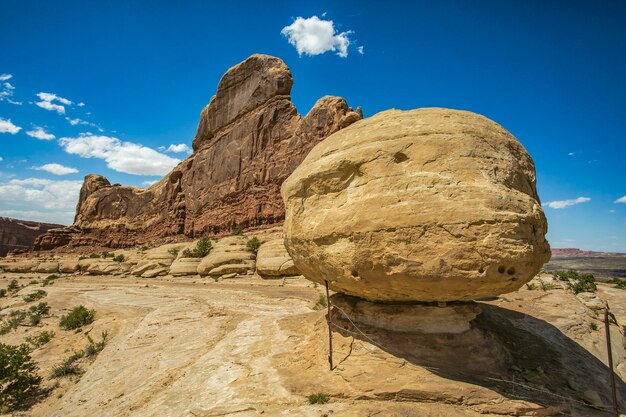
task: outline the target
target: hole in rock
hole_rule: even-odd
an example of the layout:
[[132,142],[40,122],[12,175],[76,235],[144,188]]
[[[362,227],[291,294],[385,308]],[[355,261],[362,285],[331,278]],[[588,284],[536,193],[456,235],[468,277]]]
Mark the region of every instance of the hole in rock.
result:
[[514,275],[516,271],[514,267],[510,267],[507,272],[510,275]]
[[354,270],[353,271],[352,269],[351,274],[353,277],[358,277],[358,272]]
[[500,267],[499,265],[498,272],[500,273],[504,273],[506,269],[505,266],[501,265]]
[[407,155],[401,152],[397,152],[394,156],[393,159],[395,163],[400,163],[405,161],[409,159]]
[[484,269],[482,267],[477,271],[481,274],[484,273]]

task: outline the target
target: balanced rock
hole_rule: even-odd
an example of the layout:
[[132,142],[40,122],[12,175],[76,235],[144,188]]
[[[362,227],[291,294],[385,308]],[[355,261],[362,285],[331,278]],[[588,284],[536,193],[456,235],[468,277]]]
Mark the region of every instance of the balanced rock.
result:
[[390,302],[471,300],[514,291],[534,277],[550,256],[550,249],[545,237],[547,223],[536,191],[534,163],[525,149],[508,131],[487,118],[470,112],[436,108],[407,111],[388,110],[354,124],[332,135],[316,146],[282,186],[282,195],[286,206],[285,243],[295,265],[305,277],[319,283],[328,282],[332,290],[372,301]]

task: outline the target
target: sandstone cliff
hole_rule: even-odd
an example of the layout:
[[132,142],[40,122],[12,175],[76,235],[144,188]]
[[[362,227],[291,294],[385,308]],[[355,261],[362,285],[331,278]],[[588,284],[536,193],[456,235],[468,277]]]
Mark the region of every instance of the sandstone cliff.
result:
[[284,208],[280,194],[280,186],[314,146],[327,136],[363,118],[359,108],[355,112],[343,98],[326,96],[318,100],[306,116],[299,115],[289,96],[293,82],[291,72],[282,60],[264,55],[254,55],[227,71],[220,81],[215,95],[202,111],[193,144],[194,152],[161,180],[147,189],[110,184],[106,178],[98,175],[88,175],[82,188],[73,226],[41,236],[35,244],[37,249],[49,249],[63,245],[90,245],[95,244],[117,247],[139,244],[161,237],[182,234],[192,237],[206,232],[211,234],[229,230],[236,224],[246,227],[275,223],[284,220]]
[[5,256],[10,250],[19,249],[28,249],[32,248],[35,238],[53,228],[62,228],[62,225],[20,220],[0,217],[0,256]]

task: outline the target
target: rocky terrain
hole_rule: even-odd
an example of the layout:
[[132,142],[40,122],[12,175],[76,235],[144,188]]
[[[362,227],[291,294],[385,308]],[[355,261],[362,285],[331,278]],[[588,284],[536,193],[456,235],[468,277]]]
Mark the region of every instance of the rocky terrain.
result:
[[[394,332],[366,326],[356,327],[339,313],[333,313],[335,370],[328,371],[326,309],[319,303],[324,288],[298,276],[267,280],[257,274],[256,264],[268,264],[260,249],[246,272],[202,277],[195,272],[170,274],[175,263],[162,254],[173,254],[172,245],[114,251],[116,255],[124,254],[126,259],[111,269],[112,258],[79,258],[75,254],[8,257],[1,266],[0,289],[16,279],[20,289],[0,299],[0,314],[5,321],[12,310],[25,310],[41,301],[49,304],[51,312],[36,325],[22,324],[0,338],[1,343],[19,344],[45,330],[56,333],[50,341],[32,352],[47,390],[34,406],[20,415],[37,416],[262,416],[505,416],[605,416],[610,405],[602,315],[603,301],[610,302],[619,324],[626,323],[626,291],[601,283],[596,293],[576,296],[564,284],[548,275],[540,275],[518,291],[476,303],[481,313],[472,321],[470,331],[452,335]],[[77,360],[80,374],[50,379],[53,368],[89,344],[86,334],[98,341],[105,330],[108,336],[103,350],[94,357]],[[623,328],[611,325],[613,351],[621,402],[626,396],[626,354]],[[58,319],[79,304],[95,310],[95,321],[78,332],[60,329]],[[170,265],[164,275],[148,278],[135,269],[142,264]],[[227,237],[224,247],[235,246],[233,252],[221,251],[226,262],[240,262],[240,251]],[[273,242],[280,229],[257,234],[263,242]],[[38,290],[47,292],[38,302],[25,302],[24,297]],[[310,404],[309,395],[325,394],[327,404]],[[71,273],[57,272],[59,279],[46,280],[52,273],[46,271],[79,269]],[[39,272],[26,270],[29,263]]]
[[557,249],[553,250],[553,255],[549,263],[544,266],[545,271],[566,270],[575,270],[581,272],[594,274],[598,279],[609,280],[617,277],[626,278],[626,254],[622,253],[595,252],[591,251],[582,251],[572,248],[567,249]]
[[32,249],[36,237],[46,232],[51,229],[62,228],[62,225],[37,222],[20,220],[9,218],[0,217],[0,257],[5,255],[11,250],[15,250]]
[[197,132],[193,141],[194,152],[160,181],[146,189],[111,184],[107,179],[99,175],[88,175],[81,190],[74,223],[71,227],[45,234],[35,241],[36,250],[46,250],[65,245],[128,247],[166,236],[181,235],[194,237],[204,233],[217,234],[230,231],[235,225],[250,227],[281,222],[284,217],[284,208],[280,194],[280,186],[313,147],[324,138],[362,118],[361,111],[351,109],[343,98],[327,96],[319,99],[306,116],[300,116],[290,98],[293,79],[289,69],[281,59],[263,55],[254,55],[227,71],[220,81],[215,95],[201,113]]

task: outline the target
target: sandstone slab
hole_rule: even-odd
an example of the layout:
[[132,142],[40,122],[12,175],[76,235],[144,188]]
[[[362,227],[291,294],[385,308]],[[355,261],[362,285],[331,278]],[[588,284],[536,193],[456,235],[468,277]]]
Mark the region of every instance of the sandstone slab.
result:
[[197,273],[198,266],[200,262],[200,258],[179,258],[174,261],[171,265],[169,269],[169,275],[175,276],[179,276],[196,275]]
[[256,260],[256,268],[257,274],[263,277],[271,277],[294,276],[300,274],[293,262],[285,247],[283,238],[277,238],[262,243],[257,253]]
[[489,119],[471,112],[434,108],[408,111],[389,110],[358,122],[332,135],[316,146],[282,186],[282,194],[286,205],[285,244],[296,266],[305,277],[319,283],[328,282],[333,290],[373,301],[445,301],[478,299],[516,290],[534,277],[551,255],[546,236],[547,224],[537,193],[534,163],[525,149],[509,132]]

